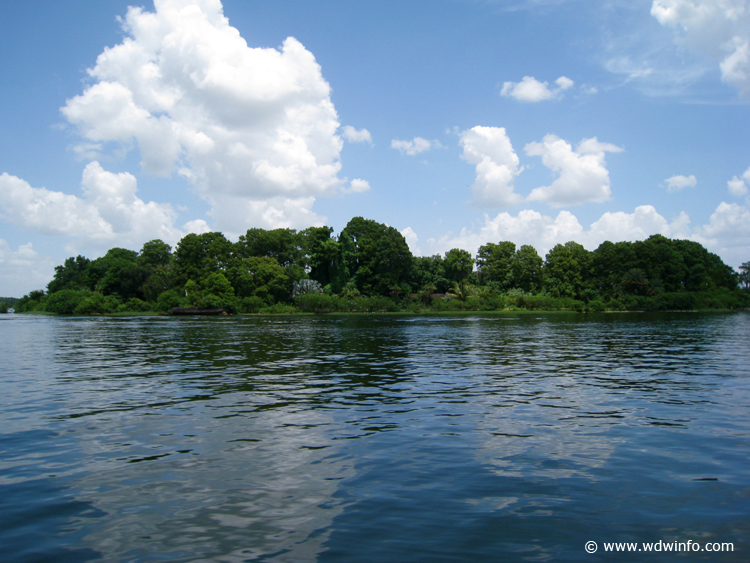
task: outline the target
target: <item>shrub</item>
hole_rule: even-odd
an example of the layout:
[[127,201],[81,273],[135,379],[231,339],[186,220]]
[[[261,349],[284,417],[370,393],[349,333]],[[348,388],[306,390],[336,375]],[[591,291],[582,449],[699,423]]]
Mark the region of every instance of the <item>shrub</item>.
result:
[[45,292],[42,290],[34,290],[20,299],[15,305],[15,312],[24,312],[43,311],[46,298]]
[[138,298],[135,297],[130,299],[125,303],[121,305],[118,309],[119,309],[125,312],[143,312],[152,311],[153,305],[149,303]]
[[321,293],[307,293],[299,295],[296,299],[296,303],[300,310],[307,312],[313,312],[317,314],[323,314],[338,311],[341,307],[340,299],[336,296],[328,295]]
[[187,306],[187,299],[184,294],[184,291],[177,289],[171,289],[160,294],[157,300],[157,310],[164,312],[169,312],[173,308]]
[[236,302],[236,307],[239,312],[244,313],[257,313],[268,304],[261,298],[257,296],[249,296],[251,297],[238,298]]
[[562,308],[561,304],[561,300],[545,294],[546,295],[528,295],[517,297],[516,302],[518,306],[523,307],[529,310],[554,310]]
[[259,313],[264,314],[293,314],[299,311],[295,306],[280,303],[276,303],[276,304],[269,306],[260,309]]
[[90,294],[86,291],[72,290],[68,289],[59,291],[48,295],[45,304],[45,310],[57,314],[73,314],[80,303],[84,301]]
[[361,297],[351,300],[348,305],[347,310],[355,312],[384,312],[395,311],[398,309],[395,303],[389,298],[381,296],[375,296],[371,297]]
[[74,314],[107,314],[115,312],[122,305],[115,296],[105,296],[100,293],[92,293],[75,306]]
[[682,292],[678,293],[667,293],[659,295],[653,298],[655,307],[654,308],[658,310],[691,310],[695,309],[697,305],[695,295],[691,293]]

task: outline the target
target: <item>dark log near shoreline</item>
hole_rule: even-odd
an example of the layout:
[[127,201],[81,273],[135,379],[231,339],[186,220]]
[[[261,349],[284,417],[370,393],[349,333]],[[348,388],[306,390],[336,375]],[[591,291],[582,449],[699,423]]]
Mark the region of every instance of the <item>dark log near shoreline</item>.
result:
[[227,314],[223,308],[206,308],[184,307],[175,307],[177,308],[172,308],[171,313],[173,315],[218,315]]

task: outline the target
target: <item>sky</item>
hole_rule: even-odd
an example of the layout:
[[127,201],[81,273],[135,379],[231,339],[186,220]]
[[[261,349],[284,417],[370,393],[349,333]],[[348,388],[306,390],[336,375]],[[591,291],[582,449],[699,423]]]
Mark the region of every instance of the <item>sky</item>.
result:
[[220,231],[233,241],[251,227],[303,229],[326,224],[338,234],[352,217],[363,216],[399,229],[415,255],[434,255],[457,247],[475,253],[480,245],[506,240],[534,246],[542,257],[557,244],[573,240],[593,251],[603,241],[642,240],[653,234],[698,241],[735,268],[750,258],[750,0],[381,0],[377,2],[318,0],[158,0],[142,5],[122,0],[25,1],[4,3],[0,27],[0,296],[17,297],[45,286],[68,256],[98,257],[114,246],[139,250],[145,242],[160,238],[174,247],[184,234]]

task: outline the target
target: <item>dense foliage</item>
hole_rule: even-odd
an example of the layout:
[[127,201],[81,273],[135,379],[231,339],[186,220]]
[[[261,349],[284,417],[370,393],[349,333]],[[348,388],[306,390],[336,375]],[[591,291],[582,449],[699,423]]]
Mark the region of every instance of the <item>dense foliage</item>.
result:
[[543,260],[532,246],[503,241],[481,245],[475,258],[465,250],[453,249],[441,256],[413,257],[403,236],[395,228],[355,216],[336,238],[331,227],[312,227],[299,232],[292,229],[250,229],[234,244],[217,232],[185,235],[174,250],[161,240],[148,241],[139,252],[115,247],[100,258],[71,257],[58,267],[46,291],[33,291],[14,304],[19,312],[41,311],[60,314],[106,314],[120,312],[168,312],[175,307],[221,308],[230,313],[348,312],[496,310],[510,309],[599,311],[608,310],[676,310],[744,308],[750,306],[750,262],[743,264],[738,274],[697,242],[668,239],[658,234],[639,242],[602,243],[593,253],[574,241],[556,245]]

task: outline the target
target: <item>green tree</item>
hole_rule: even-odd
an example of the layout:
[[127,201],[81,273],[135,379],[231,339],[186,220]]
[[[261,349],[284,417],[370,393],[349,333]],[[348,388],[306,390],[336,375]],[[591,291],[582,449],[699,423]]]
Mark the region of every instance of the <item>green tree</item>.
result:
[[468,281],[466,278],[461,280],[453,281],[449,290],[449,293],[462,302],[475,293],[474,288]]
[[544,269],[545,288],[555,297],[570,297],[581,300],[590,280],[591,253],[578,243],[571,241],[564,244],[558,244],[547,254]]
[[274,258],[281,267],[287,268],[294,265],[302,265],[303,251],[299,234],[293,229],[282,228],[271,230],[266,230],[259,228],[252,228],[247,230],[246,234],[241,236],[235,246],[235,254],[241,258],[260,257]]
[[200,282],[201,290],[202,307],[213,308],[222,308],[229,312],[234,312],[235,293],[233,287],[223,273],[219,272],[214,272],[207,274]]
[[274,301],[285,300],[291,292],[292,281],[285,268],[281,267],[274,258],[266,257],[250,257],[248,258],[234,260],[228,272],[228,278],[234,288],[237,295],[242,298],[256,296],[269,303]]
[[621,282],[626,272],[637,267],[638,262],[634,244],[630,242],[623,242],[613,243],[605,240],[592,254],[591,287],[603,295],[611,297],[619,295],[622,290]]
[[412,257],[412,287],[414,291],[421,292],[428,290],[426,294],[435,293],[446,293],[451,284],[446,275],[444,261],[442,256],[437,254],[432,256],[416,257]]
[[509,241],[503,241],[497,244],[493,243],[488,243],[480,247],[477,254],[476,261],[480,283],[485,284],[492,282],[503,291],[514,287],[513,278],[513,264],[516,253],[516,247],[514,243]]
[[89,265],[86,275],[89,287],[105,295],[116,295],[123,300],[143,297],[141,287],[146,278],[147,273],[138,263],[138,256],[136,252],[121,248],[112,248],[104,256],[93,261]]
[[366,295],[387,295],[407,282],[411,276],[412,255],[404,238],[395,228],[356,216],[346,226],[339,238],[342,248],[343,262],[359,290]]
[[543,261],[533,246],[529,245],[522,245],[516,252],[511,263],[512,267],[512,287],[521,289],[525,292],[537,292],[541,290],[543,286]]
[[80,304],[89,297],[90,292],[83,290],[64,289],[49,295],[45,303],[45,310],[57,314],[73,314],[78,306]]
[[342,251],[340,243],[332,238],[333,228],[325,226],[323,227],[311,227],[299,232],[300,243],[304,257],[304,264],[310,278],[319,282],[322,286],[337,285],[334,292],[338,293],[348,280],[344,273],[345,267],[342,262]]
[[738,278],[740,284],[742,288],[746,291],[750,290],[750,262],[744,262],[739,268],[740,273]]
[[210,232],[198,235],[193,233],[187,235],[180,240],[174,253],[174,265],[178,280],[181,284],[189,279],[198,280],[210,273],[226,271],[232,256],[233,244],[227,240],[221,232]]
[[143,269],[144,279],[140,289],[143,298],[150,302],[156,302],[160,294],[175,286],[175,273],[172,265],[173,257],[170,245],[158,239],[144,244],[138,256],[138,264]]
[[87,272],[90,262],[90,260],[80,255],[76,257],[71,257],[65,260],[63,265],[55,267],[55,273],[52,281],[48,284],[47,289],[48,293],[53,293],[65,289],[79,290],[88,289]]
[[137,260],[140,265],[144,267],[165,267],[169,266],[172,258],[172,250],[170,245],[158,239],[155,239],[144,244],[139,254]]
[[27,312],[40,311],[44,310],[44,305],[46,298],[44,290],[35,290],[20,298],[15,305],[16,312]]
[[445,253],[444,264],[446,278],[451,282],[465,280],[472,274],[474,262],[470,253],[465,250],[454,248]]

